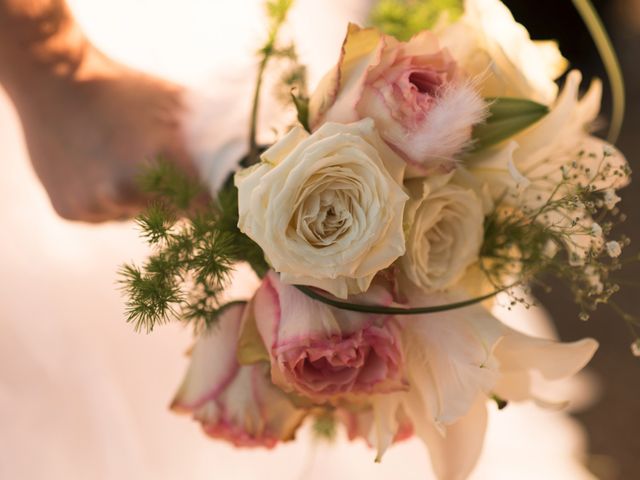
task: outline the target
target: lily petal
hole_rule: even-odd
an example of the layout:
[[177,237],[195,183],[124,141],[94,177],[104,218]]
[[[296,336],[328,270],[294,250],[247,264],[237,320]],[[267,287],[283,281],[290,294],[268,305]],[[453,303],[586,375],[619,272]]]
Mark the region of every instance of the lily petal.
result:
[[405,405],[407,413],[413,424],[416,435],[421,438],[428,450],[436,477],[440,480],[462,480],[466,478],[475,466],[482,450],[487,424],[486,397],[479,395],[472,404],[467,414],[451,425],[442,430],[437,429],[426,415],[421,407],[421,400],[419,396],[410,394]]
[[[469,307],[431,315],[417,316],[403,322],[404,338],[409,376],[411,387],[422,399],[423,408],[427,410],[429,419],[439,425],[448,425],[465,415],[470,409],[478,394],[490,392],[498,378],[498,365],[493,358],[493,351],[503,334],[503,325],[485,309],[480,305]],[[451,295],[442,295],[436,301],[448,298],[453,302]]]
[[527,336],[505,326],[506,332],[504,338],[497,346],[494,353],[500,363],[501,369],[505,373],[522,371],[537,370],[548,380],[555,380],[574,375],[583,368],[590,361],[598,347],[598,342],[590,338],[583,339],[575,342],[565,343]]

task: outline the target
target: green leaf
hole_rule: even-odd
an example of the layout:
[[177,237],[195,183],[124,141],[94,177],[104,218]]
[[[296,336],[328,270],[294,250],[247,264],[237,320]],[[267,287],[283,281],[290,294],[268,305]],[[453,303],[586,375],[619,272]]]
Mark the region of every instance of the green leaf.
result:
[[265,7],[269,18],[273,23],[282,23],[286,17],[287,14],[293,3],[293,0],[270,0],[265,3]]
[[324,412],[314,418],[313,427],[313,432],[316,437],[325,441],[332,442],[335,440],[337,433],[337,422],[333,415],[329,412]]
[[499,97],[487,99],[490,103],[489,112],[489,116],[485,123],[475,126],[473,133],[473,137],[476,142],[474,147],[474,151],[481,150],[501,142],[511,137],[537,122],[542,118],[549,113],[549,108],[545,105],[540,104],[530,100],[517,98]]
[[508,406],[508,401],[505,400],[497,395],[493,394],[490,398],[496,403],[498,410],[502,410]]
[[270,358],[269,354],[259,333],[253,312],[246,312],[241,327],[237,345],[237,356],[238,362],[242,365],[249,365],[261,362],[269,362]]
[[233,258],[237,261],[246,261],[260,278],[264,277],[270,268],[264,257],[262,249],[252,240],[247,236],[241,232],[237,226],[238,222],[238,193],[237,188],[230,182],[223,187],[219,193],[218,198],[221,214],[218,224],[220,229],[232,233],[235,239],[237,250],[241,254]]
[[196,331],[213,326],[225,307],[219,305],[220,294],[228,283],[234,264],[241,261],[247,261],[259,275],[264,275],[269,267],[259,246],[238,229],[238,201],[236,188],[230,180],[221,191],[217,202],[192,204],[201,188],[169,162],[158,162],[145,173],[141,181],[148,190],[156,195],[156,200],[136,220],[147,242],[153,247],[147,261],[142,266],[124,265],[120,272],[120,282],[126,297],[127,321],[135,325],[136,330],[152,331],[154,326],[178,320],[193,324]]
[[138,179],[142,191],[160,197],[163,201],[172,203],[176,207],[181,210],[185,210],[189,208],[194,199],[200,195],[203,190],[201,185],[187,174],[173,162],[159,155],[147,168],[145,168],[141,173]]
[[297,119],[307,132],[311,133],[309,125],[309,99],[301,96],[296,96],[292,91],[291,96],[297,112]]
[[424,30],[433,28],[442,18],[446,18],[450,21],[455,21],[463,12],[462,0],[379,0],[372,12],[370,21],[371,25],[396,38],[403,41],[409,40],[411,37]]
[[155,201],[150,203],[146,210],[137,217],[135,221],[141,231],[142,235],[146,238],[150,245],[156,245],[163,241],[167,240],[173,227],[177,221],[175,213],[171,207],[160,201]]

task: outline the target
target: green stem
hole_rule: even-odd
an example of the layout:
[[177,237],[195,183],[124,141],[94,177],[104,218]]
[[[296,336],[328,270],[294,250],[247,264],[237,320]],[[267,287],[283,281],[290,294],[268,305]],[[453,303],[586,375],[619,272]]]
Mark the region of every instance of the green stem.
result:
[[635,317],[629,314],[621,307],[617,303],[612,301],[608,304],[614,311],[616,313],[624,320],[633,336],[637,337],[636,328],[640,326],[640,321]]
[[263,57],[259,65],[255,91],[254,94],[252,108],[250,123],[249,148],[249,152],[248,157],[251,164],[258,163],[259,159],[259,148],[257,142],[257,122],[259,110],[260,96],[263,80],[265,70],[272,52],[265,50]]
[[279,4],[280,11],[271,19],[272,23],[267,42],[261,50],[263,56],[259,64],[250,120],[249,149],[248,159],[250,164],[259,163],[259,147],[257,141],[257,128],[260,100],[264,74],[269,61],[274,53],[279,30],[285,21],[289,10],[292,4],[292,0],[281,0]]
[[476,304],[493,297],[502,292],[511,289],[518,284],[514,284],[507,287],[501,288],[485,295],[458,302],[425,307],[412,308],[398,307],[390,307],[378,305],[366,305],[347,302],[333,299],[326,296],[307,286],[295,285],[301,292],[313,299],[339,309],[356,312],[389,315],[413,315],[437,313],[465,307]]
[[624,118],[625,108],[625,88],[624,81],[618,58],[614,49],[610,38],[597,12],[593,6],[590,0],[572,0],[575,7],[582,18],[590,33],[603,62],[610,82],[611,91],[613,103],[613,109],[611,123],[608,135],[609,142],[615,143],[619,136]]

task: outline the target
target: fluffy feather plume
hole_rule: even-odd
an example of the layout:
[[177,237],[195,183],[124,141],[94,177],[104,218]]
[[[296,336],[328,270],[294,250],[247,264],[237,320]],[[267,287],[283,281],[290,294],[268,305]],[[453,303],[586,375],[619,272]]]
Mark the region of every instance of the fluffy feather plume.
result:
[[[431,170],[435,167],[454,162],[456,157],[472,144],[471,131],[473,126],[486,120],[488,113],[488,106],[470,82],[466,82],[458,84],[450,84],[446,86],[436,100],[427,117],[420,125],[404,142],[405,153],[409,156],[411,161],[408,166],[407,176],[421,176],[425,174],[425,170]],[[394,142],[399,142],[403,139],[389,139]]]

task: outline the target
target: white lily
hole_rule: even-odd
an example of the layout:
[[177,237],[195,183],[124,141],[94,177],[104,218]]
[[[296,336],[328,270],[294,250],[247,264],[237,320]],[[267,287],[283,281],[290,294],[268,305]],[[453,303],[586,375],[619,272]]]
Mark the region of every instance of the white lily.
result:
[[429,451],[436,476],[440,479],[464,479],[471,472],[481,452],[487,421],[486,403],[493,394],[507,401],[533,400],[543,405],[548,403],[534,395],[529,387],[532,372],[537,371],[550,381],[574,375],[587,364],[597,348],[597,341],[586,338],[577,342],[564,343],[530,337],[505,326],[480,304],[439,314],[407,317],[403,321],[409,391],[375,396],[372,401],[374,420],[368,434],[369,442],[377,448],[377,459],[389,447],[398,433],[400,424],[398,419],[406,415],[412,424],[415,434],[421,438]]

